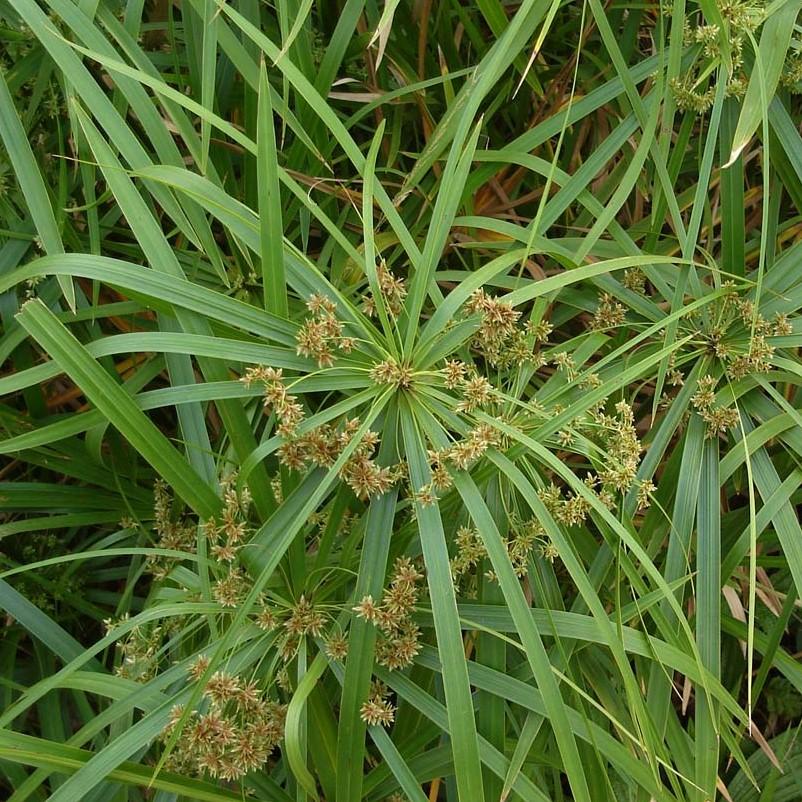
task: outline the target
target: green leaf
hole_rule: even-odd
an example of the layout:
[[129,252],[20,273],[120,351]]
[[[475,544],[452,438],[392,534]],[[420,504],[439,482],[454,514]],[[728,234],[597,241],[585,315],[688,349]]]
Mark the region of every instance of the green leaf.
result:
[[[439,652],[442,660],[446,706],[458,792],[461,798],[483,802],[484,798],[477,734],[461,629],[457,611],[448,553],[441,517],[436,506],[424,505],[416,500],[415,508],[435,624]],[[421,490],[430,480],[429,465],[417,425],[410,408],[401,406],[401,425],[413,491]]]
[[[42,175],[36,162],[26,133],[17,113],[5,79],[0,75],[0,137],[5,147],[25,198],[43,249],[49,254],[59,254],[65,252],[58,226]],[[60,276],[59,284],[70,308],[74,310],[76,306],[74,285],[67,276]]]
[[[721,536],[718,467],[718,438],[711,437],[705,440],[702,457],[698,501],[696,567],[697,574],[696,613],[696,635],[702,662],[714,676],[719,677],[721,666],[720,642],[721,622]],[[695,796],[700,802],[715,797],[719,755],[718,711],[716,706],[710,706],[708,696],[697,694],[695,711],[696,733],[695,742],[698,771],[696,781],[699,788]]]
[[200,478],[160,431],[144,414],[132,399],[87,352],[83,345],[58,321],[53,313],[39,300],[32,300],[24,304],[18,316],[20,323],[72,380],[77,384],[105,418],[117,428],[187,504],[203,518],[209,518],[217,512],[220,506],[219,499]]
[[282,211],[279,178],[278,157],[276,147],[273,112],[266,69],[262,61],[259,74],[259,103],[257,113],[257,181],[258,187],[260,252],[265,303],[265,308],[277,316],[287,317],[286,282],[284,268]]

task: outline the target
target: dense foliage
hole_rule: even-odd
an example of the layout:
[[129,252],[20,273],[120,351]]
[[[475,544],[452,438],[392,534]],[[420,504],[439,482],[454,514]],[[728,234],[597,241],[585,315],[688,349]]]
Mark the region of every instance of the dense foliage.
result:
[[0,0],[0,424],[0,608],[0,795],[11,800],[174,800],[544,802],[791,802],[802,798],[801,529],[797,512],[802,482],[802,181],[800,0],[684,0],[657,2],[457,1],[259,0]]

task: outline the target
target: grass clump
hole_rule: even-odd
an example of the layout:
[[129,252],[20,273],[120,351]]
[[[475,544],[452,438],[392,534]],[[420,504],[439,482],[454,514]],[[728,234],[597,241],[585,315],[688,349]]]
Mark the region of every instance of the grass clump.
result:
[[519,3],[140,3],[4,0],[0,5],[0,391],[1,401],[0,559],[0,789],[11,800],[233,800],[619,802],[792,802],[799,799],[799,598],[802,591],[800,344],[802,201],[799,3]]

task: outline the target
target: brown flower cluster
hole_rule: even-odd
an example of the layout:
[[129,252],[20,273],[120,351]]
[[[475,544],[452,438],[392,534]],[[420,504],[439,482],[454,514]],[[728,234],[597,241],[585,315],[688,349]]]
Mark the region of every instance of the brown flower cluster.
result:
[[[283,735],[286,707],[268,698],[265,692],[253,681],[248,681],[224,671],[217,671],[210,677],[203,691],[203,702],[198,710],[192,711],[167,762],[168,768],[173,771],[234,781],[264,766]],[[180,705],[172,709],[170,720],[160,736],[165,742],[173,732],[185,711]],[[190,677],[198,680],[208,666],[208,657],[197,660],[190,670]]]
[[444,380],[446,388],[451,389],[457,388],[463,380],[466,374],[467,366],[462,361],[456,360],[447,360],[443,369]]
[[[523,521],[514,512],[509,519],[510,526],[508,536],[502,539],[517,577],[522,578],[528,574],[530,559],[536,550],[545,558],[552,562],[557,552],[541,524],[534,517]],[[466,588],[471,596],[476,590],[475,584],[476,574],[475,570],[488,557],[486,549],[475,528],[463,525],[457,530],[455,538],[456,552],[450,561],[452,574],[455,583],[461,580],[473,581],[474,585]],[[493,569],[486,569],[485,576],[491,581],[498,581]]]
[[231,567],[223,578],[217,580],[214,584],[212,589],[212,593],[215,599],[222,607],[229,608],[234,608],[238,606],[248,593],[251,585],[250,580],[246,573],[241,568],[235,567]]
[[573,355],[567,351],[559,351],[551,355],[551,361],[565,376],[568,382],[575,380],[579,375]]
[[375,441],[366,445],[363,441],[341,470],[340,475],[358,498],[365,500],[373,496],[385,494],[403,475],[403,471],[396,467],[381,467],[371,456],[375,446]]
[[297,638],[306,635],[319,636],[326,621],[323,615],[303,594],[292,609],[290,614],[283,626],[290,635]]
[[353,338],[343,336],[343,325],[336,317],[336,304],[324,295],[314,294],[308,299],[307,308],[312,315],[304,321],[296,336],[297,353],[305,357],[315,359],[320,368],[331,367],[334,363],[334,349],[348,353],[353,349],[355,342]]
[[479,408],[485,408],[494,400],[494,388],[485,376],[480,374],[475,374],[474,376],[464,379],[461,385],[462,397],[457,406],[457,411],[464,412],[472,412]]
[[371,369],[369,374],[372,381],[378,384],[389,385],[402,389],[408,389],[412,384],[413,375],[412,370],[408,365],[399,365],[394,358],[390,357],[387,359],[374,365]]
[[285,634],[279,643],[279,653],[285,662],[291,661],[297,653],[302,639],[308,635],[315,637],[321,635],[327,619],[303,594],[299,599],[285,616],[282,625]]
[[428,451],[432,481],[430,485],[422,489],[433,491],[444,491],[451,487],[453,482],[449,467],[455,470],[466,470],[483,456],[489,448],[498,447],[502,442],[502,438],[499,432],[490,424],[482,423],[471,429],[465,438],[454,442],[451,446],[441,449]]
[[423,577],[409,558],[401,557],[396,560],[390,585],[384,592],[380,603],[376,603],[370,595],[364,597],[353,609],[359,617],[377,626],[382,633],[376,647],[376,661],[390,670],[399,669],[411,664],[420,649],[419,639],[420,631],[411,616],[419,591],[417,585]]
[[293,436],[299,423],[304,419],[304,413],[302,405],[298,402],[297,397],[288,393],[284,385],[283,370],[259,365],[247,369],[241,380],[246,386],[256,383],[262,383],[264,387],[264,407],[266,412],[275,412],[278,421],[277,432],[280,436],[288,438]]
[[219,518],[212,518],[205,522],[204,528],[212,556],[222,563],[230,564],[234,562],[239,549],[249,534],[247,515],[251,501],[250,492],[247,487],[238,490],[236,484],[236,474],[231,474],[221,481],[224,505]]
[[[359,418],[347,419],[339,428],[329,424],[323,424],[302,435],[297,435],[283,443],[277,451],[281,464],[292,470],[303,470],[308,464],[321,467],[330,467],[353,439],[361,424]],[[340,471],[340,476],[360,499],[385,493],[400,477],[399,468],[380,467],[372,456],[380,439],[375,432],[369,431],[364,434],[353,452]]]
[[482,289],[477,289],[466,304],[466,311],[471,314],[479,314],[481,320],[477,338],[478,344],[487,354],[496,352],[515,331],[520,314],[512,305],[489,295]]
[[464,439],[457,441],[447,449],[437,452],[438,458],[441,462],[450,462],[457,470],[464,470],[479,459],[489,448],[498,446],[501,442],[501,434],[491,425],[484,422],[474,427]]
[[[380,291],[385,307],[392,317],[398,317],[401,312],[404,299],[407,294],[404,280],[395,276],[386,266],[383,259],[377,267],[377,275]],[[365,314],[371,317],[376,316],[376,300],[372,293],[369,293],[363,302],[362,309]]]
[[503,440],[501,434],[490,424],[482,423],[472,428],[465,438],[454,442],[451,446],[437,450],[429,449],[427,453],[430,467],[431,481],[418,489],[411,488],[411,497],[424,507],[436,503],[438,493],[449,489],[453,484],[452,470],[466,470],[481,457],[489,448],[502,446]]
[[472,346],[492,365],[505,368],[518,365],[525,361],[538,362],[539,358],[533,349],[536,343],[545,342],[551,331],[551,326],[543,320],[536,324],[528,323],[522,328],[517,325],[521,313],[513,308],[511,304],[487,294],[482,288],[474,292],[465,306],[466,313],[480,315],[479,329],[472,339]]
[[324,643],[324,649],[327,656],[331,659],[337,661],[342,661],[347,657],[349,644],[347,638],[343,632],[336,632],[329,636]]
[[461,398],[456,407],[458,412],[471,412],[477,409],[487,407],[495,400],[495,391],[492,385],[485,376],[478,373],[459,360],[448,360],[442,370],[442,375],[446,389],[460,390]]
[[[255,624],[266,633],[279,629],[280,635],[277,642],[279,654],[285,662],[291,661],[297,653],[302,639],[308,635],[315,637],[321,636],[327,623],[327,616],[303,594],[294,605],[281,607],[272,604],[269,598],[263,594],[259,598],[253,619]],[[332,651],[329,655],[334,659],[342,659],[347,653],[347,642],[344,648],[338,642],[342,635],[333,635],[326,639]]]
[[240,547],[249,539],[250,531],[247,516],[251,500],[248,488],[238,491],[236,484],[237,479],[236,474],[231,474],[221,481],[224,505],[219,517],[211,518],[204,523],[204,529],[210,553],[225,573],[215,581],[212,587],[212,593],[215,599],[222,607],[233,608],[237,606],[247,593],[250,587],[250,580],[247,574],[235,564]]

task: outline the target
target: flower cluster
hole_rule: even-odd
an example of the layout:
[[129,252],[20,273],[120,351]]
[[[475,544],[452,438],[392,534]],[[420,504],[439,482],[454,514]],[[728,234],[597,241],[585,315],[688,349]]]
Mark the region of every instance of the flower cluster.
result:
[[715,92],[714,88],[708,88],[702,91],[696,88],[696,83],[692,74],[670,79],[669,84],[677,108],[681,111],[688,111],[701,114],[709,110],[713,103]]
[[326,621],[323,615],[303,594],[300,598],[292,609],[288,618],[284,623],[285,630],[292,636],[297,638],[306,635],[319,636]]
[[493,401],[495,393],[492,385],[485,376],[478,373],[470,377],[463,379],[460,386],[462,397],[457,406],[457,411],[464,412],[472,412],[479,408],[485,408]]
[[605,452],[604,467],[598,474],[599,480],[604,490],[612,492],[627,492],[633,484],[639,464],[641,445],[634,426],[634,413],[631,406],[625,400],[615,404],[615,415],[608,415],[600,411],[594,414],[595,423],[601,428],[601,441]]
[[465,307],[468,314],[480,314],[480,326],[475,338],[476,345],[494,362],[496,362],[501,349],[509,338],[514,334],[520,314],[512,305],[489,295],[482,289],[478,289],[472,295]]
[[489,448],[498,446],[501,442],[501,435],[491,424],[483,423],[474,427],[464,439],[457,441],[448,448],[435,452],[437,461],[442,464],[448,462],[452,464],[457,470],[464,470],[479,459]]
[[237,567],[230,567],[228,571],[224,577],[216,581],[212,589],[212,593],[216,601],[224,608],[234,608],[238,606],[247,594],[251,586],[250,579],[242,569]]
[[[268,698],[265,692],[253,681],[248,681],[224,671],[217,671],[210,677],[203,691],[203,701],[198,710],[192,711],[167,762],[169,770],[232,781],[263,767],[283,736],[286,706]],[[161,737],[167,741],[185,712],[181,706],[175,706]],[[199,658],[190,669],[190,676],[198,680],[208,666],[208,658]]]
[[[770,371],[775,349],[769,338],[787,336],[793,333],[793,325],[786,314],[777,313],[769,320],[759,313],[753,301],[739,296],[734,284],[730,282],[723,285],[726,293],[713,307],[713,321],[699,327],[695,333],[703,340],[710,355],[719,360],[730,379],[735,381],[756,373],[764,373]],[[744,347],[744,335],[747,341]]]
[[527,361],[542,364],[534,350],[535,344],[545,342],[551,331],[551,326],[545,320],[535,324],[530,322],[522,328],[517,325],[521,313],[513,308],[511,304],[487,294],[482,288],[474,292],[465,306],[465,311],[470,314],[478,314],[480,318],[479,328],[472,339],[472,346],[492,365],[504,368],[515,366]]
[[[276,432],[285,439],[276,451],[281,464],[291,470],[299,471],[305,469],[308,465],[330,467],[345,448],[349,445],[360,426],[359,418],[346,419],[340,428],[331,424],[324,424],[299,435],[297,429],[304,416],[303,409],[297,398],[286,391],[281,370],[259,365],[248,369],[241,380],[249,385],[260,381],[264,386],[264,401],[266,410],[274,410],[279,421]],[[365,499],[372,495],[386,492],[398,478],[397,470],[379,467],[371,457],[378,443],[378,436],[373,432],[366,432],[353,453],[341,470],[340,475],[359,497]]]
[[[282,626],[284,633],[279,642],[279,653],[285,662],[291,661],[297,653],[302,638],[307,635],[320,636],[326,621],[324,615],[302,594],[300,599],[285,615]],[[264,604],[261,615],[261,629],[273,629],[267,626],[269,616],[274,615],[268,606]]]
[[[154,529],[157,536],[155,546],[160,549],[166,549],[192,554],[196,552],[197,524],[180,518],[176,515],[167,485],[163,480],[159,479],[154,484]],[[149,555],[146,559],[146,565],[149,572],[158,580],[164,579],[174,565],[181,561],[179,557],[167,557],[159,555]]]
[[622,283],[624,287],[639,294],[644,294],[646,291],[646,277],[641,268],[637,267],[625,269],[623,274]]
[[[115,670],[115,674],[120,677],[138,682],[145,683],[152,679],[156,674],[159,666],[159,654],[162,646],[165,630],[163,626],[146,624],[135,626],[115,643],[120,656],[120,662]],[[128,613],[118,619],[105,619],[103,623],[107,634],[128,619]]]
[[298,402],[297,397],[288,393],[284,385],[283,370],[259,365],[247,369],[240,380],[247,386],[256,383],[261,383],[264,388],[264,407],[267,412],[274,412],[278,420],[277,433],[286,438],[293,436],[299,423],[304,419],[304,413],[302,405]]
[[428,453],[431,475],[431,483],[420,490],[434,494],[435,491],[443,491],[449,489],[453,483],[452,476],[449,468],[456,470],[466,470],[473,464],[480,459],[489,448],[498,447],[502,442],[502,438],[499,432],[490,424],[480,423],[470,430],[465,438],[456,441],[448,447],[436,450],[430,449]]
[[608,293],[603,293],[600,297],[598,306],[591,323],[591,329],[599,331],[616,327],[621,325],[624,321],[626,310],[624,306],[618,302]]
[[231,474],[220,481],[223,494],[223,509],[219,516],[208,519],[203,525],[209,551],[225,574],[216,580],[212,588],[213,597],[223,608],[235,608],[247,593],[250,587],[250,579],[244,571],[236,565],[237,555],[242,545],[249,539],[250,531],[247,517],[251,499],[248,489],[237,490],[237,474]]
[[[515,514],[511,514],[509,532],[504,542],[510,561],[517,576],[521,579],[528,574],[530,560],[535,551],[551,562],[558,554],[545,530],[536,518],[530,518],[524,521]],[[455,581],[475,579],[475,569],[481,565],[488,555],[476,529],[468,526],[461,526],[456,533],[455,540],[456,552],[450,561],[452,575]],[[492,569],[487,569],[484,575],[491,581],[496,581],[497,577]],[[473,592],[475,588],[469,588],[469,592]]]
[[390,725],[394,721],[395,711],[395,707],[389,700],[389,691],[382,683],[377,681],[372,684],[368,699],[361,705],[360,712],[361,719],[369,725],[374,726],[380,725],[386,727]]
[[420,632],[411,615],[418,596],[418,582],[424,577],[407,557],[401,557],[396,560],[390,585],[384,592],[380,603],[376,603],[370,595],[364,597],[353,609],[359,617],[377,626],[382,633],[376,648],[376,661],[392,671],[409,665],[420,650],[419,640]]
[[442,371],[445,385],[447,389],[455,389],[462,383],[467,371],[467,367],[464,362],[457,360],[447,360]]
[[[563,491],[558,486],[552,484],[538,491],[538,497],[555,520],[567,526],[575,526],[584,522],[590,509],[590,504],[584,496],[568,492],[564,498]],[[612,497],[609,493],[604,495],[598,494],[605,503],[612,503]],[[597,478],[591,477],[592,483],[595,484]]]
[[331,659],[337,661],[342,661],[347,657],[349,644],[347,638],[343,632],[336,632],[329,636],[325,641],[324,648],[326,655]]
[[[642,449],[635,426],[633,408],[625,401],[616,402],[613,413],[606,413],[607,399],[600,399],[585,415],[575,418],[571,427],[556,433],[557,446],[585,454],[589,442],[580,438],[580,434],[598,446],[597,469],[585,475],[584,484],[606,507],[612,509],[620,496],[637,487],[639,510],[649,506],[651,496],[655,489],[651,482],[638,482],[636,478]],[[586,493],[575,493],[552,483],[538,491],[538,496],[555,521],[566,526],[575,526],[584,522],[590,510],[590,501]],[[597,387],[601,379],[594,374],[590,374],[582,383],[582,387]],[[553,559],[553,553],[546,542],[547,558]],[[574,371],[572,359],[567,368]],[[542,537],[542,533],[536,532],[536,539]]]
[[[299,598],[292,606],[278,606],[272,603],[268,597],[263,594],[259,598],[253,620],[260,629],[266,632],[278,630],[280,634],[277,642],[279,654],[285,662],[291,661],[297,653],[302,638],[308,635],[315,637],[322,636],[328,619],[323,611],[303,594]],[[343,639],[340,633],[327,638],[326,643],[331,645],[332,652],[330,656],[334,659],[342,659],[347,653],[347,643],[337,643]]]
[[767,337],[787,336],[792,333],[792,326],[786,315],[778,313],[771,322],[755,311],[754,304],[747,299],[733,301],[744,325],[750,332],[748,352],[732,357],[729,353],[725,355],[732,358],[727,367],[727,374],[731,379],[736,380],[751,374],[768,372],[771,367],[771,360],[774,355],[774,347],[768,343]]
[[349,353],[355,345],[354,338],[343,336],[344,325],[336,318],[336,304],[324,295],[312,294],[307,303],[307,308],[312,315],[304,321],[296,336],[297,353],[305,357],[315,359],[321,368],[330,367],[334,364],[334,350],[338,349],[344,353]]
[[651,480],[643,480],[638,483],[637,490],[637,505],[639,510],[645,510],[651,505],[651,498],[657,489]]
[[400,468],[381,467],[371,456],[378,441],[377,436],[372,432],[368,432],[340,471],[340,476],[353,491],[357,497],[364,500],[372,496],[384,494],[400,477]]
[[740,420],[738,409],[734,407],[716,406],[715,401],[715,388],[718,382],[714,377],[707,375],[699,379],[696,391],[691,400],[694,407],[706,424],[706,437],[715,437],[725,433],[739,424]]
[[221,481],[224,505],[219,518],[211,518],[205,522],[204,527],[211,553],[218,561],[228,564],[234,562],[238,551],[248,534],[247,516],[251,501],[250,493],[247,486],[238,491],[236,484],[236,474],[230,474]]
[[[386,266],[383,260],[377,267],[377,275],[379,288],[385,307],[392,317],[397,317],[401,312],[404,299],[407,293],[404,280],[395,276]],[[376,316],[376,300],[371,292],[364,300],[362,306],[364,313],[371,317]]]
[[724,20],[729,24],[731,30],[741,33],[738,46],[742,46],[743,34],[748,31],[753,33],[765,19],[765,10],[762,4],[753,0],[717,0],[717,4]]
[[401,466],[389,467],[382,467],[370,456],[375,444],[363,445],[361,442],[356,451],[348,460],[341,470],[340,475],[358,498],[365,500],[373,496],[385,494],[403,475],[403,470]]
[[572,354],[567,351],[562,350],[551,354],[551,360],[556,367],[565,375],[567,381],[570,382],[577,378],[579,374]]
[[377,384],[390,385],[402,389],[407,389],[412,385],[413,374],[411,368],[407,365],[399,365],[397,361],[390,356],[388,359],[374,365],[371,369],[369,374],[372,381]]
[[[708,85],[710,63],[728,58],[731,65],[731,71],[726,87],[726,96],[741,97],[745,92],[747,83],[743,68],[743,53],[746,40],[764,20],[765,14],[762,5],[751,0],[717,0],[717,6],[727,26],[726,37],[722,37],[720,27],[705,22],[697,25],[685,24],[684,39],[686,46],[701,45],[702,61],[685,74],[671,80],[670,85],[677,106],[680,110],[701,113],[708,111],[714,101],[715,89]],[[726,54],[722,49],[722,40],[726,41]]]
[[802,89],[800,85],[802,82],[802,43],[797,41],[796,44],[797,49],[790,51],[785,63],[781,77],[781,84],[794,94],[798,94],[802,93]]
[[[284,387],[280,370],[258,366],[247,371],[242,380],[250,383],[261,380],[265,385],[265,407],[274,409],[281,422],[276,430],[284,439],[277,452],[280,463],[290,470],[300,471],[308,466],[331,467],[342,452],[352,441],[361,424],[358,418],[346,419],[341,426],[323,424],[299,435],[297,425],[303,417],[302,408],[295,398],[287,393]],[[398,468],[379,467],[372,456],[378,443],[378,434],[370,431],[365,433],[340,472],[340,476],[361,500],[385,492],[402,476]],[[407,368],[400,367],[392,359],[374,366],[371,377],[379,383],[393,383],[406,387],[412,378]]]

